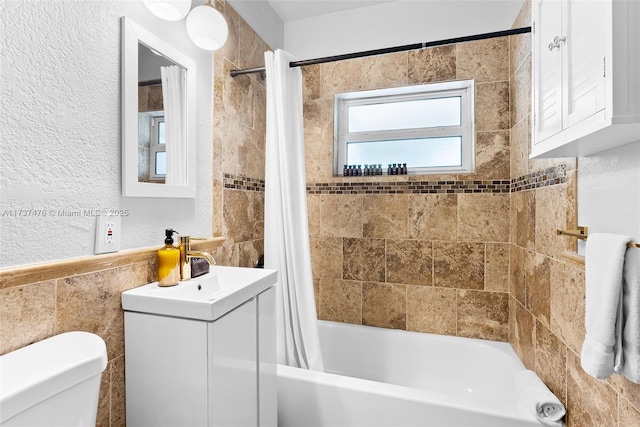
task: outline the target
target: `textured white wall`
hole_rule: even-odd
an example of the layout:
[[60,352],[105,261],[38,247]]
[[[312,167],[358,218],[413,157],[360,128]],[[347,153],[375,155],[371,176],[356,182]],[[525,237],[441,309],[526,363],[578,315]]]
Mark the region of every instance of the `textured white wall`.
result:
[[589,227],[589,233],[602,232],[614,233],[634,236],[635,242],[640,242],[640,141],[587,157],[578,159],[578,224]]
[[[93,254],[96,217],[84,215],[86,209],[128,209],[129,215],[122,218],[122,249],[163,245],[164,228],[173,228],[185,234],[210,236],[212,228],[211,137],[212,85],[212,54],[195,47],[187,37],[184,22],[170,23],[151,16],[141,1],[31,0],[0,0],[0,255],[0,267],[6,267]],[[120,18],[124,15],[152,31],[167,37],[173,45],[197,61],[197,199],[150,199],[121,197],[120,120]]]

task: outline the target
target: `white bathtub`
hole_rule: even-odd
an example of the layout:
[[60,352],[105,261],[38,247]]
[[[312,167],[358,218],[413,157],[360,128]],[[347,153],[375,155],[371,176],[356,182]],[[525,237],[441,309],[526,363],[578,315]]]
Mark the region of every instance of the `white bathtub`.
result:
[[323,321],[319,321],[320,337],[326,372],[317,372],[278,365],[278,427],[323,426],[327,427],[418,426],[541,426],[518,400],[513,383],[514,375],[524,368],[508,343],[444,336]]

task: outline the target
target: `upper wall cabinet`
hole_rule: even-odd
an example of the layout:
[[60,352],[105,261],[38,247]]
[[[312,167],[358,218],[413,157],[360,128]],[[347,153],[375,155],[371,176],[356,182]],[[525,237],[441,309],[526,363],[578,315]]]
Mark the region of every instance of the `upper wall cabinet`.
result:
[[640,140],[640,2],[633,0],[533,0],[533,127],[531,157],[575,157],[584,156]]

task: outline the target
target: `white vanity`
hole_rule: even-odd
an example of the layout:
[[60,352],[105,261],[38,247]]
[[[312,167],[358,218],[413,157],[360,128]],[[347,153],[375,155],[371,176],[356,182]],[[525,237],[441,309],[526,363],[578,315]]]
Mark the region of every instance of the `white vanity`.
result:
[[276,270],[214,266],[208,274],[168,288],[160,287],[154,283],[127,291],[122,294],[122,305],[125,312],[125,345],[127,426],[277,426],[276,379],[275,290]]

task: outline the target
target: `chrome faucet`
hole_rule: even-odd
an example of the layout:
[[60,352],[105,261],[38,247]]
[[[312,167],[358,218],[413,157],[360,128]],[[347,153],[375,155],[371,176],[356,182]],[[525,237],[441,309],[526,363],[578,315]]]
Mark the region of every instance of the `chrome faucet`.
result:
[[191,258],[203,258],[211,265],[216,265],[215,259],[208,253],[201,251],[195,251],[191,250],[191,239],[200,240],[206,240],[203,238],[198,238],[187,236],[180,236],[179,238],[180,246],[179,244],[180,256],[180,270],[181,280],[187,280],[191,279]]

